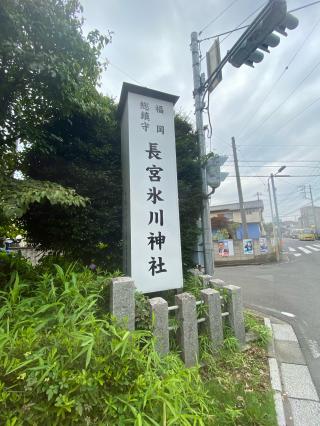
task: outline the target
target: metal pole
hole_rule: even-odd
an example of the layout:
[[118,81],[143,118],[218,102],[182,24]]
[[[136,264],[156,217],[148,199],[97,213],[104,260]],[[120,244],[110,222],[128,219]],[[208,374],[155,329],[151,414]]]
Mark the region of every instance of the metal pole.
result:
[[242,190],[238,161],[235,140],[234,136],[233,138],[232,136],[232,145],[235,168],[235,169],[237,184],[239,200],[241,219],[243,231],[243,237],[244,239],[248,239],[248,230],[245,211]]
[[[206,148],[204,131],[203,126],[203,113],[202,90],[200,70],[200,64],[198,40],[198,36],[197,32],[192,32],[191,37],[192,67],[193,65],[194,92],[195,106],[196,128],[198,139],[201,160],[206,154]],[[201,167],[202,189],[202,213],[201,211],[204,258],[205,273],[209,275],[214,275],[214,258],[210,214],[210,210],[208,196],[208,191],[205,166]]]
[[279,260],[279,255],[278,244],[278,240],[275,229],[274,216],[272,201],[271,194],[270,183],[268,178],[268,190],[270,207],[272,220],[273,232],[274,242],[275,240],[276,256],[278,262]]
[[277,228],[277,232],[278,242],[280,243],[282,237],[281,234],[280,221],[278,207],[276,194],[276,190],[274,182],[274,174],[272,174],[270,175],[271,179],[272,187],[274,203],[276,218]]
[[314,218],[315,232],[316,236],[318,233],[318,226],[316,214],[314,203],[312,191],[312,188],[310,184],[309,186],[310,196],[312,208]]

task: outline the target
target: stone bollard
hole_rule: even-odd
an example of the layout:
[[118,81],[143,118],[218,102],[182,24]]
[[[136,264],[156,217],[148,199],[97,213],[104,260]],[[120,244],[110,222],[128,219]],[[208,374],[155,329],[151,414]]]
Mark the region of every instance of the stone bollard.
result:
[[223,329],[220,294],[218,291],[209,288],[207,289],[201,290],[201,297],[203,301],[206,308],[206,312],[205,317],[206,318],[205,325],[208,334],[212,342],[212,346],[214,350],[219,349],[223,344]]
[[175,300],[178,307],[176,314],[179,326],[178,331],[178,339],[182,354],[182,358],[188,368],[196,365],[199,355],[198,330],[196,304],[196,300],[194,296],[188,293],[183,293],[175,296]]
[[203,287],[205,288],[209,286],[209,283],[212,278],[212,276],[210,275],[199,275],[198,278],[199,278],[201,282]]
[[119,323],[124,327],[131,331],[135,329],[135,288],[133,280],[129,277],[118,277],[112,279],[110,289],[110,311],[112,315],[116,317]]
[[220,279],[210,279],[209,283],[213,288],[220,289],[224,288],[226,285],[224,281]]
[[156,351],[161,355],[166,355],[169,351],[169,340],[168,317],[168,303],[164,299],[160,297],[156,297],[149,300],[150,308],[150,313],[152,318],[153,324],[153,334],[156,339],[155,345]]
[[228,296],[227,305],[227,310],[229,313],[228,322],[240,344],[240,346],[244,346],[246,342],[245,341],[245,330],[243,310],[243,304],[242,299],[241,288],[233,285],[226,285],[225,288],[227,292]]

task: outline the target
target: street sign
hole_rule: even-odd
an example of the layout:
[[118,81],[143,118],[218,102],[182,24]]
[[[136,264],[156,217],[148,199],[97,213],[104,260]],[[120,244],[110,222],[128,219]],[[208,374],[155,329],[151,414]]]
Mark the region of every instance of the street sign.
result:
[[137,289],[145,293],[155,292],[164,290],[182,288],[183,284],[180,235],[177,177],[174,122],[174,105],[179,97],[138,86],[124,83],[119,104],[119,111],[121,115],[121,134],[123,189],[123,219],[124,265],[125,273],[133,278]]
[[[214,42],[209,50],[206,54],[207,66],[207,78],[209,79],[210,77],[218,67],[219,66],[221,61],[220,46],[219,38],[218,38],[214,40]],[[217,86],[222,80],[222,71],[220,71],[217,75],[210,83],[208,87],[208,90],[210,94]]]

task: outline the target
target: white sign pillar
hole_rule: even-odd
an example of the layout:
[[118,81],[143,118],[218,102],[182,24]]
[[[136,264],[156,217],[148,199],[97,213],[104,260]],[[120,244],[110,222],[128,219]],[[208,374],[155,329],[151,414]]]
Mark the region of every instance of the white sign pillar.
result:
[[122,89],[119,106],[119,111],[121,115],[121,139],[122,161],[123,191],[123,232],[124,254],[124,270],[126,274],[132,277],[138,290],[147,293],[183,287],[180,232],[175,142],[174,121],[174,105],[179,97],[135,85],[124,83]]

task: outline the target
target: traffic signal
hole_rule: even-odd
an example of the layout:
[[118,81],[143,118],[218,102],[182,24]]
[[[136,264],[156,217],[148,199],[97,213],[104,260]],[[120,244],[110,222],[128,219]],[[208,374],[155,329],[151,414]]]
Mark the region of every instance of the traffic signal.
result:
[[221,166],[227,161],[228,157],[229,156],[221,155],[214,155],[208,159],[206,165],[206,169],[207,185],[214,189],[218,188],[220,186],[221,182],[225,180],[229,173],[221,172]]
[[291,14],[287,12],[287,5],[285,0],[269,0],[268,4],[263,9],[233,47],[229,53],[230,54],[229,61],[234,67],[239,67],[244,64],[254,67],[253,63],[258,63],[262,61],[264,57],[262,51],[269,52],[269,47],[276,47],[280,42],[280,37],[274,33],[274,31],[286,36],[287,36],[286,29],[293,30],[298,26],[299,22],[297,18]]

